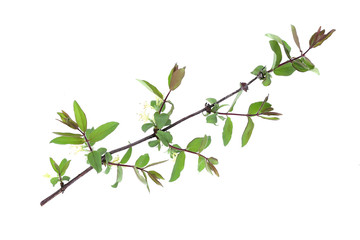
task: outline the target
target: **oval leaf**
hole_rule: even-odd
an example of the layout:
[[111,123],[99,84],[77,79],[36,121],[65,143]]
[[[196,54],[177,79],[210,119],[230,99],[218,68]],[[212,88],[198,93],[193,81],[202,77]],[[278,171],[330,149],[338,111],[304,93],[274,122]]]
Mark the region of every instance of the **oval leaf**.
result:
[[50,157],[50,161],[52,166],[54,170],[57,174],[60,174],[61,170],[60,172],[60,168],[56,162],[51,158]]
[[275,74],[279,76],[290,76],[295,70],[296,69],[292,66],[291,62],[289,62],[274,69],[274,74]]
[[93,151],[88,154],[88,161],[91,166],[98,172],[96,173],[100,173],[102,170],[102,162],[100,153],[96,151]]
[[171,79],[169,85],[170,90],[174,90],[180,85],[185,74],[185,66],[184,68],[178,69],[172,73]]
[[65,173],[67,169],[68,168],[71,161],[71,160],[68,161],[67,159],[63,159],[60,164],[59,167],[60,171],[60,175],[63,176]]
[[242,138],[242,147],[244,147],[248,142],[251,136],[254,126],[254,124],[251,118],[252,117],[248,117],[248,122],[246,127],[243,133]]
[[172,135],[168,132],[163,132],[165,131],[158,130],[156,134],[156,135],[165,146],[168,147],[169,145],[169,143],[171,143],[173,139]]
[[300,44],[299,40],[295,26],[291,25],[291,28],[294,41],[301,52],[301,50]]
[[116,181],[112,186],[113,188],[117,188],[118,184],[122,181],[123,174],[123,170],[121,166],[117,166],[117,176]]
[[275,69],[280,63],[282,59],[282,55],[280,47],[277,41],[275,40],[271,40],[269,41],[272,51],[273,49],[274,54],[273,65],[272,64],[272,69]]
[[154,113],[154,118],[156,125],[159,128],[157,129],[161,129],[165,126],[169,119],[169,115],[165,113],[160,114],[157,112]]
[[225,120],[225,124],[224,126],[222,135],[223,141],[224,146],[226,146],[229,142],[230,141],[232,136],[233,124],[230,117],[227,117],[226,122]]
[[129,160],[131,156],[132,152],[132,147],[130,147],[127,151],[122,158],[120,162],[122,164],[126,164]]
[[106,123],[93,130],[89,135],[89,141],[93,144],[96,142],[100,141],[106,137],[110,134],[116,129],[119,124],[120,123],[114,122],[110,122]]
[[170,182],[172,182],[178,179],[180,176],[181,171],[184,169],[185,161],[185,154],[184,152],[180,152],[177,157],[172,172],[171,177],[169,181]]
[[87,121],[85,113],[83,111],[79,105],[75,100],[74,103],[74,112],[76,121],[80,129],[84,132],[87,130]]
[[143,154],[145,155],[141,155],[137,160],[135,164],[136,167],[138,168],[142,168],[146,166],[148,164],[149,160],[149,155],[147,154]]

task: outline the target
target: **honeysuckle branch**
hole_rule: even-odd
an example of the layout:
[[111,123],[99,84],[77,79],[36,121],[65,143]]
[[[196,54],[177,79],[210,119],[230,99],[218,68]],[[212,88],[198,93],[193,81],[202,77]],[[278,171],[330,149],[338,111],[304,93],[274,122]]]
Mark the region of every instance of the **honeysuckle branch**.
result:
[[[138,170],[142,171],[146,180],[146,172],[158,186],[162,184],[158,181],[159,176],[152,175],[154,171],[148,171],[141,167],[136,167],[141,165],[130,165],[119,163],[109,162],[105,155],[107,154],[113,154],[130,148],[153,138],[158,138],[156,131],[160,130],[165,132],[185,121],[204,112],[211,113],[216,113],[220,115],[225,115],[244,116],[248,117],[264,115],[280,115],[280,114],[265,110],[260,112],[265,101],[262,104],[256,114],[220,113],[212,109],[218,104],[233,96],[241,91],[247,91],[252,83],[257,79],[262,80],[265,86],[269,85],[271,81],[271,77],[270,73],[273,72],[277,75],[288,76],[292,74],[295,70],[302,72],[314,69],[314,65],[305,56],[311,49],[321,45],[336,30],[332,30],[325,35],[325,30],[321,30],[321,26],[318,30],[311,38],[309,42],[309,47],[304,53],[300,47],[295,27],[292,26],[294,39],[300,51],[300,56],[296,57],[290,57],[290,48],[287,43],[275,35],[267,34],[271,39],[270,44],[275,55],[273,67],[269,70],[262,66],[258,66],[251,74],[257,75],[247,83],[242,82],[238,89],[211,104],[207,104],[199,110],[186,116],[171,124],[158,130],[154,125],[154,133],[144,137],[136,141],[108,152],[102,156],[97,151],[93,151],[91,144],[95,143],[94,137],[86,136],[87,130],[87,126],[86,118],[80,107],[76,106],[77,112],[75,112],[76,118],[76,123],[63,111],[59,113],[61,120],[58,120],[71,128],[79,130],[83,138],[78,134],[71,134],[67,136],[68,133],[62,133],[64,137],[60,137],[51,141],[58,144],[70,144],[65,142],[65,138],[71,139],[71,144],[80,144],[86,142],[91,154],[98,153],[96,163],[100,165],[93,165],[87,168],[66,184],[61,183],[61,188],[40,202],[42,206],[62,192],[62,193],[75,182],[95,168],[97,172],[101,172],[101,165],[107,164],[122,167],[133,168],[139,177]],[[156,95],[163,99],[161,106],[158,113],[160,114],[164,107],[171,92],[180,85],[185,73],[185,67],[179,69],[176,63],[169,76],[169,91],[165,98],[154,86],[143,80],[138,80]],[[170,148],[180,151],[195,154],[205,159],[208,171],[213,172],[217,175],[219,175],[214,165],[218,161],[214,158],[207,158],[199,153],[179,148],[173,145],[169,145]],[[282,44],[289,59],[281,63],[281,51],[278,44]],[[105,124],[109,134],[117,127],[118,123],[114,122],[110,122]],[[98,137],[97,142],[105,137]],[[287,65],[292,65],[290,70]]]

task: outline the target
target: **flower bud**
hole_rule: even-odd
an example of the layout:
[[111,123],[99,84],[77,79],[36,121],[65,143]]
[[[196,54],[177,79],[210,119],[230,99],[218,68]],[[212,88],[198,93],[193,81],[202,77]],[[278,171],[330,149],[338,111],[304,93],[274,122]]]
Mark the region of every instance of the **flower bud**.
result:
[[58,120],[61,122],[70,127],[74,129],[78,129],[78,124],[70,118],[70,117],[66,112],[62,111],[63,112],[58,112],[59,117],[60,115],[61,120]]
[[175,64],[175,65],[171,71],[169,77],[168,81],[170,90],[174,90],[180,85],[183,78],[185,74],[185,67],[179,69],[177,64]]

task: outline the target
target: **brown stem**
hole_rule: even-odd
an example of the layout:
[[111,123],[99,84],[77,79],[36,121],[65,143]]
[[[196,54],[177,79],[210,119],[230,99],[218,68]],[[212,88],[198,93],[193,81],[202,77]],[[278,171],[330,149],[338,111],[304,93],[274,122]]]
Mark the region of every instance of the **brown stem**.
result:
[[161,112],[168,97],[171,92],[171,90],[169,90],[169,91],[162,103],[162,104],[159,110],[159,113],[161,113]]

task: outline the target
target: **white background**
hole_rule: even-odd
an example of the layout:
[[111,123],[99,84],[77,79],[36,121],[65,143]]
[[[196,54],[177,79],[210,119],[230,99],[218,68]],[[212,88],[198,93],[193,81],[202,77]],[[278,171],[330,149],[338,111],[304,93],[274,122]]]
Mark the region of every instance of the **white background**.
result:
[[[354,1],[138,1],[0,1],[0,11],[1,151],[1,239],[238,239],[288,239],[360,239],[360,182],[358,90],[360,86],[358,74],[358,12]],[[303,49],[307,48],[308,40],[320,25],[328,31],[335,27],[334,35],[321,46],[310,51],[308,56],[320,70],[320,77],[313,73],[295,73],[290,77],[273,77],[273,84],[265,89],[258,81],[251,85],[249,91],[241,96],[235,111],[244,113],[251,102],[263,100],[267,94],[276,111],[284,114],[278,122],[254,119],[255,129],[248,145],[241,149],[241,135],[246,123],[245,118],[233,118],[234,128],[233,138],[228,147],[223,147],[221,137],[222,123],[217,127],[206,123],[200,115],[171,130],[175,142],[184,147],[191,139],[207,134],[212,136],[212,144],[203,154],[219,158],[220,178],[196,171],[197,157],[187,154],[185,169],[176,183],[164,182],[164,188],[151,184],[151,195],[136,178],[132,170],[125,169],[123,181],[116,190],[111,187],[115,180],[115,170],[108,175],[91,172],[43,207],[39,205],[40,201],[56,190],[43,175],[47,173],[53,174],[49,161],[50,156],[59,162],[64,157],[72,160],[68,173],[72,178],[87,167],[82,153],[74,154],[73,148],[48,143],[55,136],[52,131],[67,131],[66,126],[56,121],[58,111],[64,110],[72,114],[72,102],[76,99],[87,114],[89,126],[96,126],[109,121],[117,121],[121,124],[114,133],[98,145],[113,149],[145,136],[140,129],[139,113],[143,112],[143,104],[153,99],[153,95],[134,79],[144,79],[154,84],[165,94],[167,90],[167,76],[174,62],[186,67],[186,75],[181,86],[169,96],[176,106],[172,119],[176,120],[203,107],[207,97],[220,98],[238,88],[241,81],[247,82],[252,78],[251,71],[260,63],[271,67],[273,54],[264,33],[274,33],[285,39],[293,48],[293,56],[298,54],[290,29],[290,24],[296,25]],[[168,159],[168,154],[148,148],[146,143],[133,148],[132,164],[142,153],[149,152],[152,161]],[[155,168],[169,180],[173,163],[171,159],[167,164]]]

